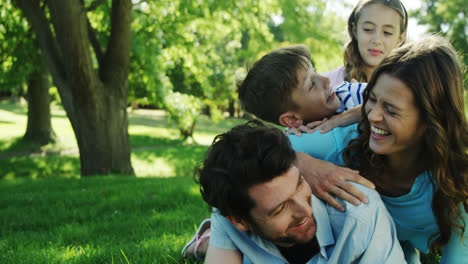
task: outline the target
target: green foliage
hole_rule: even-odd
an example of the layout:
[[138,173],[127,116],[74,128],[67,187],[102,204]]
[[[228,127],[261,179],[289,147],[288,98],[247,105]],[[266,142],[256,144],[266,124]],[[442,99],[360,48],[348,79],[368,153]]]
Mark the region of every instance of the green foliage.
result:
[[[240,77],[245,65],[251,64],[263,54],[277,47],[293,43],[304,43],[310,48],[319,70],[326,71],[341,64],[344,39],[343,33],[345,25],[343,20],[331,14],[324,14],[326,0],[301,0],[213,1],[204,0],[196,1],[178,0],[174,1],[144,2],[135,6],[132,27],[133,33],[129,85],[129,101],[136,101],[141,97],[157,106],[168,110],[171,115],[176,113],[165,102],[167,96],[173,96],[173,92],[195,96],[201,100],[204,108],[208,107],[214,118],[220,119],[222,111],[226,110],[230,101],[236,100],[236,78]],[[275,23],[274,17],[283,17],[283,23]],[[172,117],[177,123],[179,117]]]
[[200,114],[201,107],[201,103],[199,99],[193,96],[185,94],[182,94],[178,92],[173,92],[175,93],[171,93],[165,97],[165,107],[171,117],[176,123],[178,128],[181,133],[183,139],[192,138],[196,123],[198,118]]
[[[423,7],[420,9],[415,11],[411,15],[417,17],[419,24],[429,25],[429,32],[438,33],[449,38],[457,51],[459,52],[461,59],[465,66],[468,65],[468,5],[466,0],[423,0]],[[468,71],[465,71],[465,89],[468,89]]]
[[0,87],[0,91],[9,91],[18,94],[23,94],[23,86],[26,82],[28,77],[37,67],[34,63],[40,55],[39,49],[35,43],[35,36],[27,23],[26,19],[22,15],[20,10],[15,8],[11,0],[7,0],[0,3]]

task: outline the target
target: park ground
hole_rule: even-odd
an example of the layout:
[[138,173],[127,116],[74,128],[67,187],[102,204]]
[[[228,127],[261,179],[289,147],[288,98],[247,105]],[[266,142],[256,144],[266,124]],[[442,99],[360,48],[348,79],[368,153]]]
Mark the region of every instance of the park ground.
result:
[[[78,150],[72,129],[63,109],[58,106],[52,106],[52,124],[59,142],[41,147],[28,144],[20,140],[25,131],[27,119],[27,107],[17,102],[1,101],[0,109],[0,263],[126,263],[197,263],[192,260],[183,260],[180,251],[195,232],[199,223],[210,215],[210,208],[203,202],[197,186],[193,180],[193,169],[202,159],[214,136],[246,120],[228,118],[216,123],[202,116],[197,125],[193,143],[185,143],[179,139],[179,133],[163,110],[129,110],[129,130],[132,147],[132,163],[137,177],[115,175],[80,178]],[[431,255],[422,263],[429,264],[438,263],[436,255]]]
[[72,129],[64,111],[58,106],[52,106],[52,125],[59,139],[59,143],[42,147],[24,143],[20,139],[25,131],[27,119],[27,106],[3,100],[0,105],[0,253],[0,263],[191,263],[182,259],[180,252],[182,248],[195,232],[198,224],[209,215],[209,209],[202,200],[197,186],[192,179],[194,166],[200,161],[215,135],[246,121],[241,119],[225,119],[215,124],[203,116],[198,123],[194,137],[196,143],[185,143],[179,140],[179,132],[162,110],[129,110],[129,130],[132,147],[132,163],[137,177],[111,175],[80,178],[78,150]]

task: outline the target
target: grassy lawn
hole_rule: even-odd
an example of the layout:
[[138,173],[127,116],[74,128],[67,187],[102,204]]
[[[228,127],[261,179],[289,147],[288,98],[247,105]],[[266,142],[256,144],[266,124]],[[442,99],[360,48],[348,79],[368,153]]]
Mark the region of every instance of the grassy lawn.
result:
[[[59,138],[59,143],[40,148],[23,143],[20,139],[25,132],[27,117],[25,106],[0,101],[0,190],[0,263],[186,263],[179,254],[182,248],[195,232],[198,224],[211,213],[202,200],[197,187],[192,178],[193,167],[200,161],[214,136],[246,120],[227,119],[215,124],[204,118],[199,122],[194,138],[197,144],[185,144],[178,139],[178,131],[169,121],[164,112],[139,110],[129,113],[129,129],[133,151],[131,158],[137,177],[108,176],[79,179],[79,159],[74,135],[65,113],[58,107],[53,107],[53,127]],[[31,149],[35,150],[33,154],[25,155]]]
[[[195,232],[199,223],[211,213],[202,200],[198,189],[192,178],[193,167],[200,161],[214,136],[244,121],[240,119],[227,119],[215,124],[203,117],[198,124],[194,138],[197,144],[185,144],[178,139],[178,131],[168,120],[167,115],[161,111],[138,110],[129,113],[129,129],[132,147],[132,161],[137,177],[107,176],[80,178],[78,152],[73,132],[64,111],[59,107],[53,107],[53,127],[59,139],[58,143],[41,147],[28,145],[19,140],[25,132],[27,117],[25,105],[0,101],[0,263],[190,263],[182,259],[180,252],[182,248]],[[438,263],[436,255],[429,255],[423,263]]]

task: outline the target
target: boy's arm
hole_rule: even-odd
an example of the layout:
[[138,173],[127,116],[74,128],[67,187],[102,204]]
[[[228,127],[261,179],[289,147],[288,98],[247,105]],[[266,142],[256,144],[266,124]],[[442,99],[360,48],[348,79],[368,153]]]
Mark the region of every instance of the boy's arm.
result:
[[320,133],[325,133],[336,127],[344,127],[356,123],[360,121],[362,117],[362,113],[361,111],[362,105],[358,105],[341,113],[337,115],[332,116],[330,119],[323,121],[318,125],[317,122],[312,122],[306,125],[307,127],[311,128],[313,132],[320,130]]
[[214,263],[240,264],[244,263],[243,262],[243,256],[239,251],[235,250],[222,249],[209,245],[207,253],[205,259],[205,263],[209,264]]
[[314,194],[334,207],[338,210],[343,211],[345,208],[331,195],[333,194],[344,200],[356,205],[359,205],[361,201],[367,204],[368,200],[365,195],[348,181],[359,183],[371,189],[375,189],[374,184],[366,179],[359,175],[359,172],[351,169],[337,166],[329,162],[316,159],[302,152],[296,152],[297,158],[295,162],[296,167],[298,167],[301,173],[309,184]]

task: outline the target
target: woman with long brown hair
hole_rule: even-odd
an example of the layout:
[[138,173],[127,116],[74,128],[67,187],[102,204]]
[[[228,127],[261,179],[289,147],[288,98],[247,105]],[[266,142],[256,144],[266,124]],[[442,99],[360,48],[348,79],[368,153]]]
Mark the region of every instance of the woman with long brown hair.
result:
[[[364,177],[373,181],[394,221],[397,228],[398,237],[405,249],[417,248],[424,253],[430,251],[437,252],[442,255],[441,263],[465,263],[468,259],[468,232],[465,231],[468,220],[468,126],[464,110],[463,81],[462,69],[453,47],[446,39],[436,36],[430,36],[417,42],[405,45],[392,51],[376,69],[367,87],[362,110],[363,119],[358,126],[338,127],[325,134],[316,133],[289,137],[296,151],[302,151],[314,157],[323,159],[359,170]],[[406,250],[409,262],[415,263],[420,261],[413,255],[414,251]]]

